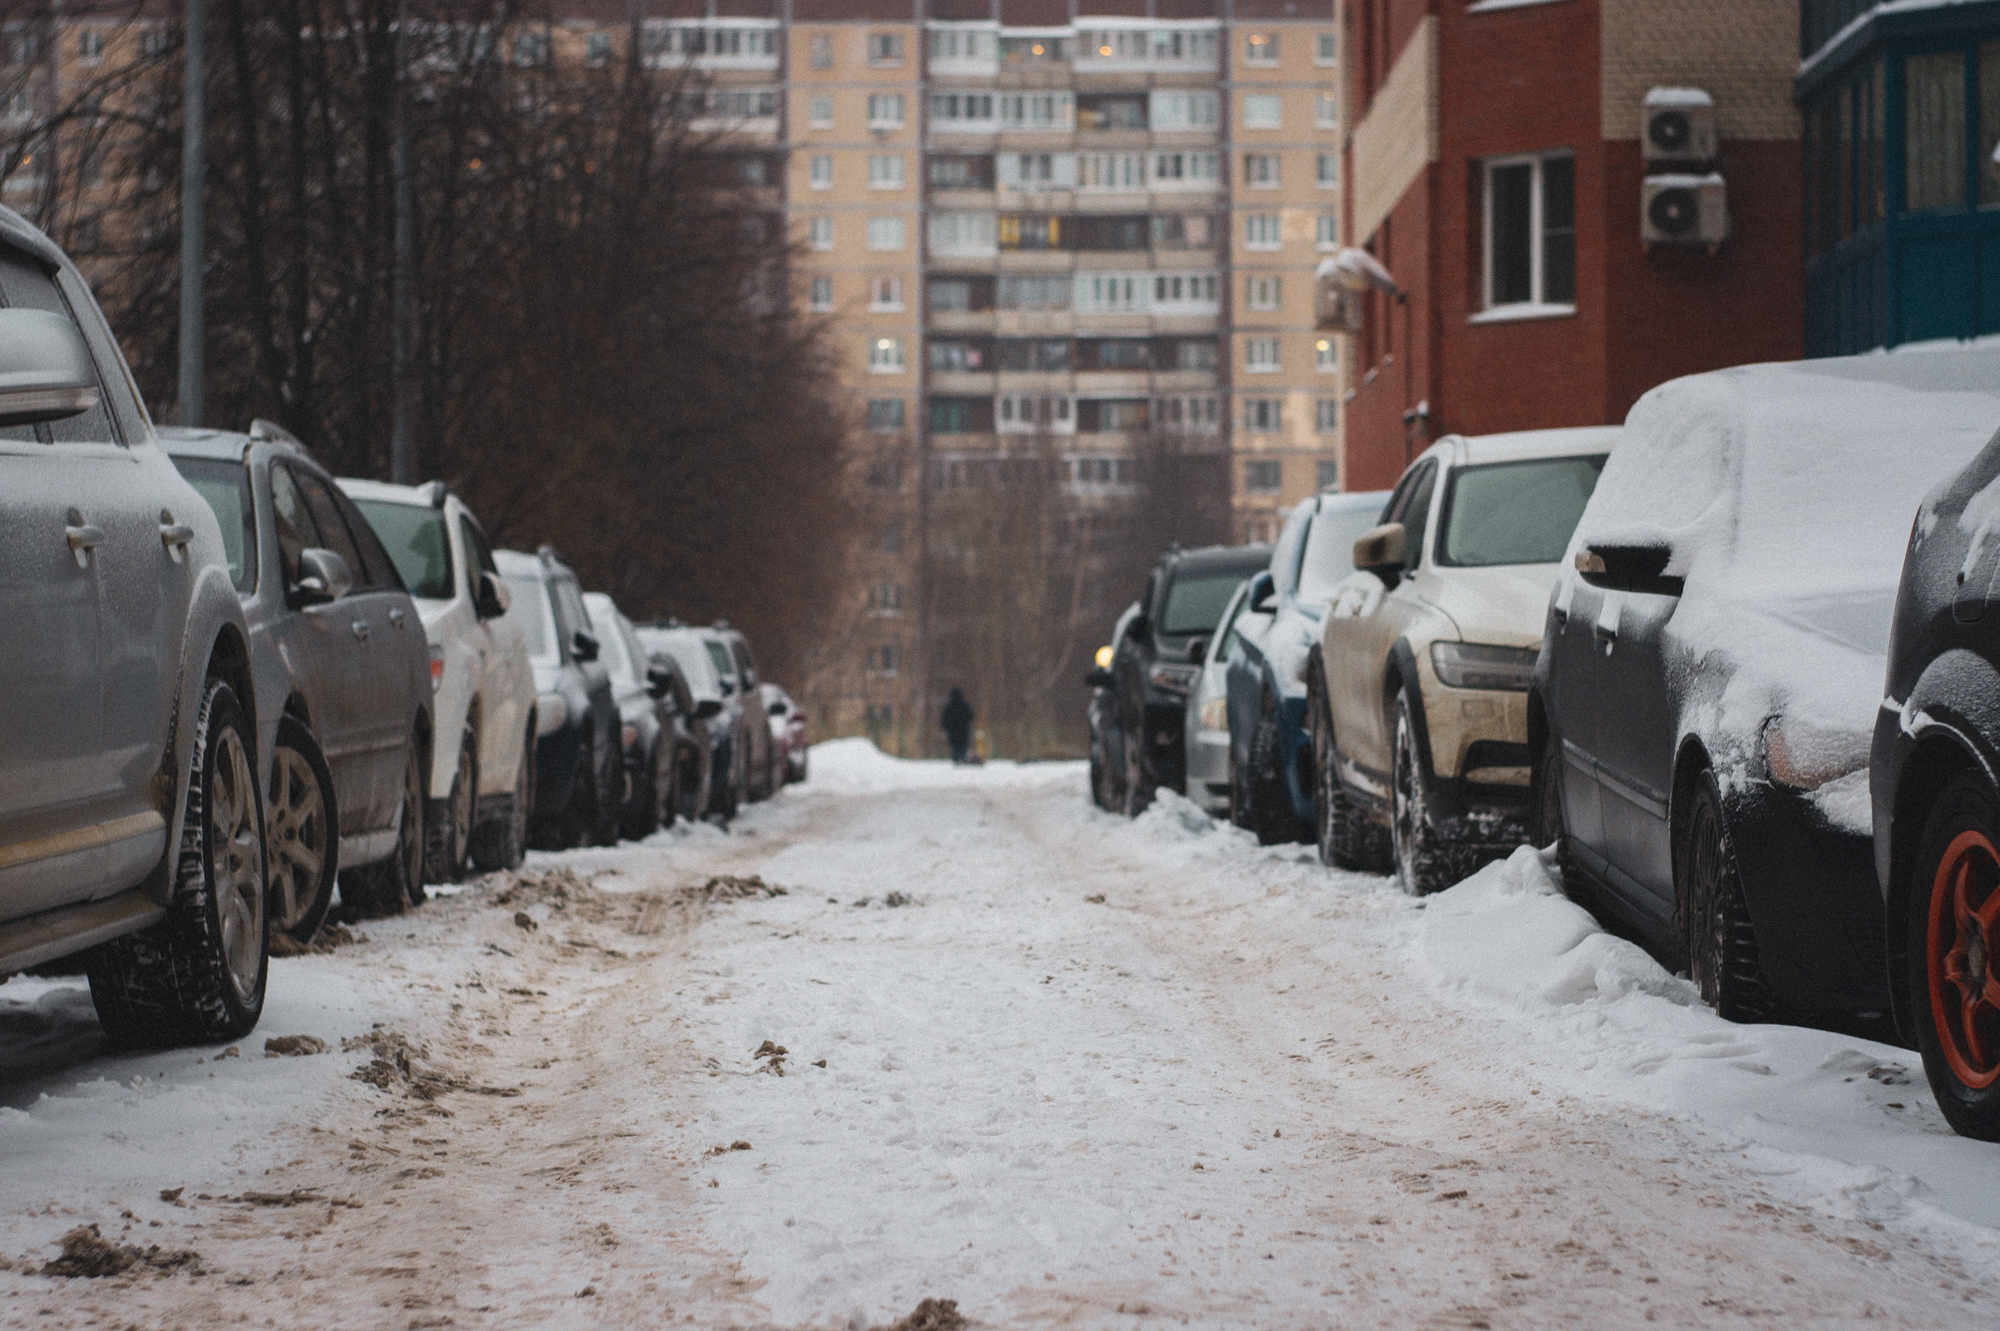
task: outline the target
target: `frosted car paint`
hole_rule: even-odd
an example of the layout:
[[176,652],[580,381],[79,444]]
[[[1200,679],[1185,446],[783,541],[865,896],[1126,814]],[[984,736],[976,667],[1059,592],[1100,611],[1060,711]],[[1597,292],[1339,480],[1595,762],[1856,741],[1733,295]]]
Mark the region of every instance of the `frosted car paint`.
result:
[[[11,210],[0,208],[0,281],[9,305],[65,312],[83,336],[99,380],[100,407],[74,420],[7,431],[0,442],[0,680],[5,680],[8,721],[0,733],[0,969],[18,970],[145,927],[160,919],[172,885],[170,846],[178,845],[193,757],[185,736],[211,671],[227,679],[254,716],[245,622],[218,522],[163,452],[118,349],[87,286],[60,250]],[[95,527],[95,545],[72,546],[70,531]]]
[[[248,478],[254,531],[255,582],[242,593],[255,677],[258,770],[267,783],[274,766],[277,723],[288,710],[305,722],[320,745],[334,781],[342,870],[377,862],[394,851],[401,818],[401,792],[409,745],[429,742],[434,732],[428,648],[417,609],[372,530],[325,470],[292,441],[233,432],[174,428],[159,431],[168,451],[181,468],[240,468]],[[317,534],[305,545],[332,549],[353,565],[354,588],[337,600],[319,605],[295,606],[291,587],[298,551],[289,548],[279,500],[306,505],[305,520]]]
[[366,502],[395,503],[438,513],[444,524],[450,559],[450,596],[413,596],[429,644],[443,652],[443,667],[433,699],[436,733],[444,742],[433,743],[429,763],[427,820],[448,818],[447,804],[457,773],[458,743],[473,718],[478,771],[474,826],[512,816],[516,776],[521,762],[531,762],[536,689],[519,621],[511,612],[483,621],[476,610],[477,583],[480,572],[498,572],[488,540],[472,512],[455,493],[445,490],[439,504],[431,487],[412,487],[344,477],[338,483],[351,499]]

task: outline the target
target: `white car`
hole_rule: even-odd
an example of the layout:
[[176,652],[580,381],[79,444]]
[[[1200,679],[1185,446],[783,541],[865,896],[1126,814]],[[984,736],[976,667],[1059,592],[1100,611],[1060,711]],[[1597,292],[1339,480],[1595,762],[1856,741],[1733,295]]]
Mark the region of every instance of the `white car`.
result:
[[426,878],[432,882],[455,881],[469,865],[480,872],[519,866],[525,844],[532,797],[536,691],[521,625],[509,612],[510,592],[497,570],[489,541],[470,509],[440,481],[412,487],[360,480],[340,480],[388,550],[416,604],[429,641],[437,743],[433,745],[427,791]]
[[1228,815],[1230,804],[1230,746],[1227,668],[1233,651],[1244,638],[1261,638],[1271,623],[1271,610],[1251,611],[1247,603],[1254,578],[1246,578],[1229,600],[1211,640],[1185,710],[1186,797],[1211,815]]

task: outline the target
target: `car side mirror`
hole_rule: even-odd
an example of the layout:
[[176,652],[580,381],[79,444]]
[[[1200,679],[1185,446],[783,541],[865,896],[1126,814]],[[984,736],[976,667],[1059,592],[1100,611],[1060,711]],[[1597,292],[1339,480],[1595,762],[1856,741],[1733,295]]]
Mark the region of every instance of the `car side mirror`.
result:
[[786,705],[781,702],[775,701],[769,704],[768,711],[770,716],[777,717],[781,717],[786,715]]
[[1574,559],[1576,569],[1586,583],[1603,589],[1678,597],[1683,594],[1684,577],[1667,575],[1664,571],[1672,556],[1672,550],[1665,546],[1624,546],[1596,545],[1580,549]]
[[695,705],[694,714],[697,719],[706,720],[713,718],[722,711],[723,705],[719,699],[711,697],[702,699]]
[[88,410],[99,402],[100,393],[95,367],[81,333],[65,314],[23,308],[0,309],[0,427],[20,426],[65,419]]
[[587,631],[579,629],[572,636],[572,654],[577,661],[587,663],[597,661],[600,651],[600,642],[596,637]]
[[659,667],[652,667],[646,671],[647,690],[654,699],[663,699],[671,689],[674,674],[669,670]]
[[1392,522],[1375,527],[1356,539],[1353,549],[1353,565],[1358,570],[1372,573],[1393,585],[1404,569],[1407,541],[1407,531],[1403,524]]
[[345,596],[353,584],[352,571],[342,556],[327,548],[311,547],[301,552],[299,559],[299,577],[291,589],[291,601],[299,607],[331,603]]
[[732,680],[726,679],[720,679],[718,683],[721,694],[725,699],[733,696],[735,691],[735,686]]
[[502,617],[511,606],[511,593],[502,579],[492,572],[482,571],[479,576],[474,601],[476,617],[482,621]]
[[1153,631],[1153,626],[1149,616],[1141,614],[1131,620],[1127,630],[1129,636],[1138,639],[1150,637]]
[[1275,592],[1275,581],[1267,571],[1256,575],[1253,581],[1247,607],[1251,613],[1267,614],[1272,612]]
[[1095,667],[1086,674],[1085,681],[1087,686],[1096,689],[1108,689],[1112,687],[1114,682],[1114,674],[1109,668],[1101,667]]
[[1198,665],[1204,663],[1209,645],[1209,640],[1201,637],[1195,637],[1188,645],[1186,651],[1186,658],[1190,663]]

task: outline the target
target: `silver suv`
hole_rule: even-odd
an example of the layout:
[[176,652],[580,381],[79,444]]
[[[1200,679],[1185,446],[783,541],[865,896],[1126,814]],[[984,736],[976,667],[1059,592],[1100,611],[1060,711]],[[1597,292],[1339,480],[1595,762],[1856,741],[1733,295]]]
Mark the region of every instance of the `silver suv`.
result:
[[85,952],[91,990],[105,1032],[121,1045],[226,1041],[246,1034],[260,1019],[267,977],[264,815],[255,766],[255,705],[245,620],[231,576],[242,533],[227,533],[163,452],[121,355],[84,281],[58,249],[11,210],[0,209],[0,625],[0,973]]

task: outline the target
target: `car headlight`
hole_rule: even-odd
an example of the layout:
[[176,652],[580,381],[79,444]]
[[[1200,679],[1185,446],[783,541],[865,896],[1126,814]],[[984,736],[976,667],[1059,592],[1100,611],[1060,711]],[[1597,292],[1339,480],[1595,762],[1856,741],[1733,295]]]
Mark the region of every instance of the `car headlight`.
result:
[[1199,672],[1199,667],[1189,664],[1156,663],[1149,669],[1147,679],[1155,686],[1172,692],[1185,693],[1191,688]]
[[1219,696],[1203,702],[1199,714],[1200,728],[1206,731],[1228,733],[1228,701],[1226,697]]
[[1449,687],[1467,689],[1525,691],[1529,688],[1538,650],[1533,648],[1516,648],[1474,643],[1436,642],[1430,648],[1431,662],[1440,681]]
[[1763,733],[1768,771],[1775,782],[1807,793],[1867,766],[1871,741],[1868,733],[1818,725],[1795,717],[1778,717],[1768,722]]

